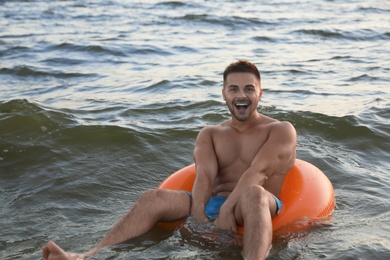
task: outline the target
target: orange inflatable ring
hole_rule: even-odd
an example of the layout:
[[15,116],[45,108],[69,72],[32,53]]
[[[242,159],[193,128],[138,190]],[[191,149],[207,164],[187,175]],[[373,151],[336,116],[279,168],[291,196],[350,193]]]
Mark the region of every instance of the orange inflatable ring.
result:
[[[279,198],[282,202],[283,206],[279,214],[273,218],[272,222],[274,235],[278,231],[284,231],[280,233],[301,231],[309,228],[311,223],[325,219],[332,214],[335,206],[334,190],[332,184],[323,172],[313,165],[303,160],[296,159],[295,164],[288,173],[283,184]],[[162,182],[158,187],[160,189],[183,190],[191,192],[193,184],[195,180],[195,165],[192,164],[174,173]],[[243,234],[244,230],[243,226],[237,226],[237,232]],[[299,223],[299,225],[294,225],[294,223]],[[302,222],[301,220],[307,220]]]

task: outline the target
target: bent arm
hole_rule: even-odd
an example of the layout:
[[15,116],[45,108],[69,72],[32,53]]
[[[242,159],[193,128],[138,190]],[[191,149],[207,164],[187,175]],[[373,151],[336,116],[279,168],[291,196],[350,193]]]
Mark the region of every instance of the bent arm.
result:
[[[240,196],[243,191],[250,186],[255,185],[261,185],[263,187],[268,178],[275,174],[280,174],[285,175],[294,164],[296,155],[296,143],[297,141],[296,132],[293,126],[287,122],[279,122],[272,127],[267,140],[256,155],[251,165],[244,173],[239,180],[235,188],[221,208],[221,211],[232,212],[237,204]],[[285,178],[281,178],[282,181]]]
[[213,192],[213,184],[218,172],[218,166],[217,159],[215,154],[214,147],[212,139],[212,127],[204,127],[199,133],[196,142],[194,152],[194,156],[196,171],[196,177],[193,188],[192,193],[192,200],[191,215],[199,219],[203,219],[207,220],[205,212],[205,207]]

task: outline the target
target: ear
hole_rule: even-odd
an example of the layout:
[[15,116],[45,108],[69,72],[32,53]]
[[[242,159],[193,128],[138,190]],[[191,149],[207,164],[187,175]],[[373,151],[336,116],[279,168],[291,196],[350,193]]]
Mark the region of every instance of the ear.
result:
[[224,101],[226,101],[224,89],[224,86],[222,89],[222,96]]
[[262,98],[263,92],[263,90],[260,86],[259,100],[259,102]]

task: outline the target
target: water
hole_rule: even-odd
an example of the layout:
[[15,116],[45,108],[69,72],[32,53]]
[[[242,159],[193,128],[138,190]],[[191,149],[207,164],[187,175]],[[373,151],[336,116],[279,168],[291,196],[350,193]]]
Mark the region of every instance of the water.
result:
[[[259,1],[196,1],[0,1],[0,204],[0,259],[40,259],[40,246],[49,240],[54,240],[67,250],[84,251],[92,247],[121,215],[131,206],[145,189],[156,187],[167,175],[192,162],[192,152],[197,132],[205,125],[218,123],[230,117],[221,97],[222,72],[227,64],[239,58],[249,59],[258,65],[262,74],[262,85],[265,91],[259,110],[266,115],[294,123],[299,135],[298,157],[314,164],[325,172],[335,187],[337,204],[331,225],[275,241],[268,259],[386,259],[390,257],[390,197],[389,193],[390,123],[390,2],[383,0],[366,1],[356,0],[319,1],[293,0]],[[200,237],[183,227],[175,231],[155,229],[130,243],[101,251],[95,259],[241,259],[241,247],[230,237],[215,242]]]

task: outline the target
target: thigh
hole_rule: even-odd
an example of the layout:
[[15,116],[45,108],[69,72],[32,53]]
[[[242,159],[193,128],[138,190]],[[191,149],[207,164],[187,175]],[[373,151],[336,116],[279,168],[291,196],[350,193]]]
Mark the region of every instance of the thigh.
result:
[[161,189],[157,189],[158,195],[158,206],[161,206],[164,210],[160,221],[167,222],[172,221],[184,218],[190,216],[191,204],[191,198],[187,192],[183,191],[169,190]]
[[[272,218],[276,215],[277,207],[274,195],[266,190],[264,188],[263,191],[265,192],[261,192],[261,196],[265,196],[266,201],[265,208],[261,209],[261,203],[253,201],[250,201],[243,198],[241,198],[238,202],[234,212],[237,224],[242,225],[244,224],[243,207],[244,205],[241,204],[250,205],[250,208],[254,210],[258,209],[262,210],[269,210],[270,213]],[[254,203],[258,203],[259,207],[255,207]]]

